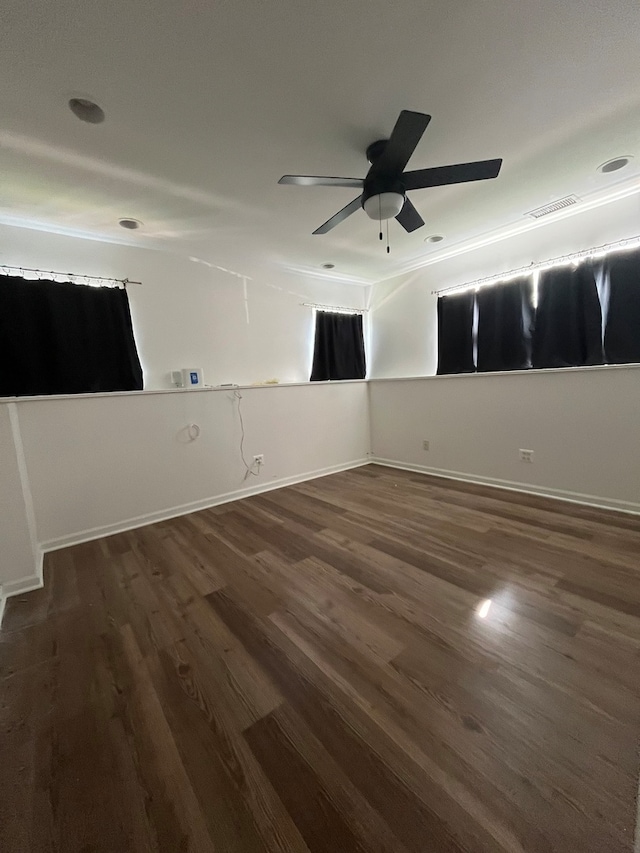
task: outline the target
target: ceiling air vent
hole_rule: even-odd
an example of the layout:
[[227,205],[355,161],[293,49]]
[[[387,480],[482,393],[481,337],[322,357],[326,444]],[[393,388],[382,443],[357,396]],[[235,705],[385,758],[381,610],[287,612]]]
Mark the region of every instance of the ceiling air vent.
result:
[[530,217],[536,219],[546,216],[578,203],[580,199],[574,195],[570,195],[546,205],[530,211],[525,214]]

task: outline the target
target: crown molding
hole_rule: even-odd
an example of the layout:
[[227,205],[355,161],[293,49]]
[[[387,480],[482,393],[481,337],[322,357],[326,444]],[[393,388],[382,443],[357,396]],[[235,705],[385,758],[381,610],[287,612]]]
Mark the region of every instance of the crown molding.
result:
[[640,192],[640,177],[636,176],[618,184],[615,188],[589,194],[576,204],[539,219],[519,220],[469,239],[461,241],[451,246],[423,257],[415,258],[397,266],[393,272],[376,281],[376,284],[401,276],[502,241],[537,229],[623,199]]

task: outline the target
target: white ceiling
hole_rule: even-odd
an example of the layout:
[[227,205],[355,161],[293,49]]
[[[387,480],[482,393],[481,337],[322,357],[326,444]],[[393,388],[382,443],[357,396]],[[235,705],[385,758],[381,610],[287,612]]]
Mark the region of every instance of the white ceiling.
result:
[[[244,272],[273,265],[317,272],[324,261],[336,263],[335,274],[373,282],[418,264],[435,252],[521,220],[526,211],[571,193],[587,199],[608,188],[637,180],[640,173],[640,4],[635,0],[583,0],[579,2],[496,0],[226,0],[3,0],[0,54],[0,221],[158,248]],[[401,108],[431,113],[433,119],[410,163],[412,169],[502,156],[505,164],[498,180],[415,192],[410,196],[428,225],[408,236],[393,220],[390,225],[391,255],[387,257],[373,224],[361,210],[327,236],[312,236],[310,232],[355,196],[353,189],[277,186],[282,173],[364,176],[367,166],[363,151],[371,141],[389,134]],[[106,110],[106,123],[91,127],[74,118],[65,104],[74,95],[90,96]],[[601,162],[619,155],[635,155],[630,167],[605,176],[595,170]],[[125,233],[116,223],[123,216],[142,219],[144,230]],[[434,232],[446,235],[446,243],[430,247],[423,239]]]

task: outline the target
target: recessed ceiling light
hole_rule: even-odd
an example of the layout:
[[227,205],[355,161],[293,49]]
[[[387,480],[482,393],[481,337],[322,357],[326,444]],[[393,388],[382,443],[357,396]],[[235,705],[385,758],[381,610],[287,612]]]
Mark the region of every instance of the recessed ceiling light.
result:
[[626,167],[632,158],[630,155],[628,156],[623,156],[614,158],[602,164],[598,167],[598,171],[605,173],[609,173],[617,171]]
[[444,236],[440,235],[432,235],[426,238],[425,238],[424,242],[431,243],[438,243],[444,240]]
[[323,263],[322,266],[323,269],[327,269],[328,270],[333,269],[335,268],[335,264],[331,263]]
[[119,225],[123,228],[130,230],[135,230],[139,228],[143,224],[140,221],[132,218],[123,218],[119,220]]
[[102,123],[105,118],[105,114],[101,107],[89,99],[81,98],[71,98],[68,103],[70,109],[78,119],[87,123],[96,124]]

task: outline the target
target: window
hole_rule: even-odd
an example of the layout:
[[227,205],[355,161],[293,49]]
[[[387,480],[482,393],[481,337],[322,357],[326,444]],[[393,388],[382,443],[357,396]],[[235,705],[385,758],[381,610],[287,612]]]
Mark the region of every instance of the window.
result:
[[609,287],[609,293],[604,341],[605,358],[608,363],[640,363],[640,251],[610,256],[605,265],[606,276]]
[[314,381],[364,379],[366,374],[363,328],[363,318],[361,314],[349,314],[317,310],[316,315],[315,344],[312,370],[310,380]]
[[553,267],[540,273],[537,291],[537,307],[533,303],[533,280],[530,275],[508,282],[440,297],[438,301],[438,374],[444,374],[580,366],[603,364],[640,363],[640,250],[609,255],[603,260],[586,260],[579,264]]
[[479,290],[476,299],[478,314],[477,345],[477,371],[482,372],[525,369],[531,366],[531,336],[533,315],[532,290],[531,281],[528,277],[516,281]]
[[0,396],[46,395],[114,391],[138,390],[143,388],[142,371],[136,348],[126,290],[113,287],[97,287],[45,280],[28,280],[21,277],[0,276]]
[[594,265],[588,262],[576,267],[567,266],[548,270],[541,274],[538,291],[538,300],[533,337],[533,353],[532,362],[534,368],[546,368],[603,364],[602,333],[602,313],[596,285]]
[[437,314],[438,318],[438,374],[447,374],[475,372],[473,329],[475,295],[472,291],[456,295],[438,298]]

